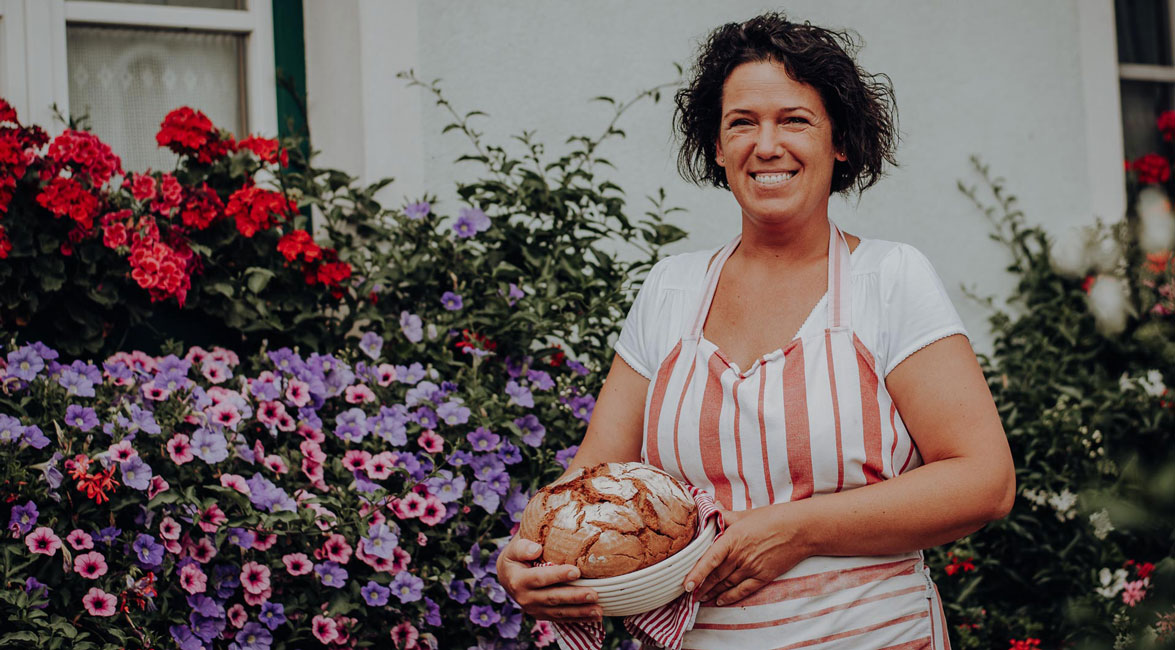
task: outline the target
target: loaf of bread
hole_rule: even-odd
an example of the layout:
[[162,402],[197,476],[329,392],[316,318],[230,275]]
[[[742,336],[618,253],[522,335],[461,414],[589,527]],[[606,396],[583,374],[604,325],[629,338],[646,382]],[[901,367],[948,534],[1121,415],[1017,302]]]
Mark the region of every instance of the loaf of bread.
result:
[[539,491],[528,504],[521,517],[519,535],[543,546],[542,560],[555,564],[571,564],[578,567],[583,578],[605,578],[628,573],[656,563],[674,554],[689,544],[696,532],[697,510],[694,500],[678,481],[663,471],[642,463],[603,463],[574,473]]

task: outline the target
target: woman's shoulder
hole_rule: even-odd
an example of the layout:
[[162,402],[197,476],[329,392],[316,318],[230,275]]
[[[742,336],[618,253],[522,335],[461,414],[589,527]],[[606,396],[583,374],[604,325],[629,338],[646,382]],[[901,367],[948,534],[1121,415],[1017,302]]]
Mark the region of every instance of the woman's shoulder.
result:
[[710,262],[719,249],[713,248],[674,254],[659,260],[650,271],[644,284],[658,290],[673,291],[700,291]]
[[897,280],[907,273],[930,267],[930,262],[920,250],[908,243],[862,237],[860,243],[850,256],[851,271],[853,275],[876,275]]

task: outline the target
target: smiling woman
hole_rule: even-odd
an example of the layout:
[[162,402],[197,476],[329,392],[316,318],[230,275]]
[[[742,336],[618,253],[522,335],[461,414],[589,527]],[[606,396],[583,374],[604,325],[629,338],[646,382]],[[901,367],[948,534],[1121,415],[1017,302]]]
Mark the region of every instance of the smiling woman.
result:
[[[1013,465],[998,414],[960,320],[927,258],[908,245],[845,235],[828,219],[829,194],[864,190],[880,180],[885,162],[893,163],[895,110],[886,77],[865,74],[851,58],[852,40],[842,34],[768,14],[717,28],[703,48],[691,83],[677,94],[677,126],[683,142],[678,164],[684,178],[730,190],[741,211],[741,234],[721,249],[673,256],[653,267],[629,314],[587,433],[568,471],[603,462],[643,461],[713,495],[728,527],[682,581],[701,606],[682,646],[695,649],[837,647],[886,650],[949,647],[941,605],[921,550],[959,538],[1008,513],[1015,492]],[[542,551],[537,544],[515,538],[498,558],[499,580],[529,614],[568,623],[598,620],[597,593],[563,584],[579,575],[575,566],[529,567]]]

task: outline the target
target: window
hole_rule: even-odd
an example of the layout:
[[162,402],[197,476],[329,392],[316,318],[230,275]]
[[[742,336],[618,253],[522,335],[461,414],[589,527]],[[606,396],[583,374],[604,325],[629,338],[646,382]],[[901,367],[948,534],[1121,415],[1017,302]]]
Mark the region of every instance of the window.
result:
[[1163,111],[1175,109],[1175,47],[1172,42],[1173,18],[1171,0],[1116,0],[1115,5],[1124,148],[1126,160],[1133,160],[1147,153],[1163,151],[1163,143],[1156,127],[1156,119]]
[[51,106],[74,116],[88,115],[90,127],[121,156],[126,169],[171,169],[175,156],[157,147],[153,138],[165,113],[186,104],[205,112],[215,124],[242,136],[249,132],[277,133],[272,14],[272,0],[0,0],[0,94],[12,101],[25,122],[41,124],[52,131],[61,130],[53,117]]

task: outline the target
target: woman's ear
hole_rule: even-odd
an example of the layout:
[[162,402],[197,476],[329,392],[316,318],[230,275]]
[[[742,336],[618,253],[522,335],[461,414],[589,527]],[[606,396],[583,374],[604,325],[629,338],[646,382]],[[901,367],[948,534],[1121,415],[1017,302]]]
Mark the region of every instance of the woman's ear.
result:
[[716,139],[715,144],[715,162],[721,167],[725,167],[725,157],[722,151],[721,141]]

